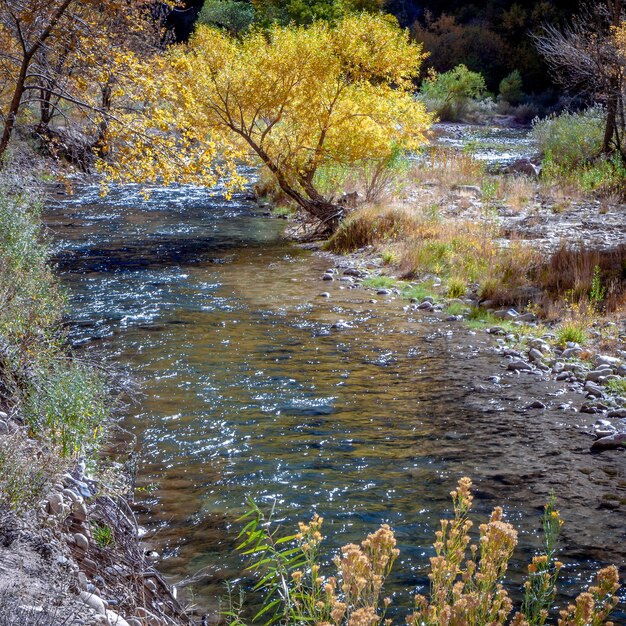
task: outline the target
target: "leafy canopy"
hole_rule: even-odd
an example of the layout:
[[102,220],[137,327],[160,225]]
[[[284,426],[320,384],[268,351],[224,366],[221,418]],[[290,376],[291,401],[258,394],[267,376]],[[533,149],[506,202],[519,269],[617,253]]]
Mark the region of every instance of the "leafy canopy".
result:
[[[364,14],[347,16],[334,25],[319,21],[308,27],[271,27],[266,31],[254,30],[237,39],[218,29],[200,26],[188,45],[175,46],[139,88],[143,107],[150,109],[147,115],[130,117],[127,124],[118,124],[113,159],[103,167],[112,179],[123,178],[127,170],[134,181],[179,181],[212,185],[225,177],[229,191],[243,184],[237,168],[256,154],[274,175],[282,188],[291,198],[313,214],[329,201],[314,186],[315,172],[324,165],[351,165],[387,158],[398,150],[414,150],[425,142],[424,134],[432,118],[412,94],[413,82],[424,56],[419,45],[410,42],[407,31],[401,30],[393,17]],[[140,130],[144,141],[128,141],[130,130]]]

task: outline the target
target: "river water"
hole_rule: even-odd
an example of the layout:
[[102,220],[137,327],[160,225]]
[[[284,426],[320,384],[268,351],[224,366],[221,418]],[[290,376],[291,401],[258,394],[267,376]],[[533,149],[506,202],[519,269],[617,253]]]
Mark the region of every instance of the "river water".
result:
[[[198,188],[153,189],[148,201],[133,187],[118,188],[103,200],[95,187],[86,187],[74,196],[50,202],[47,221],[56,238],[58,267],[71,294],[71,339],[78,349],[107,356],[142,382],[144,395],[127,411],[121,424],[137,438],[138,470],[137,511],[151,545],[163,555],[159,568],[175,582],[203,569],[209,576],[195,586],[195,600],[202,609],[215,610],[226,581],[245,577],[242,562],[233,549],[248,496],[264,507],[275,507],[277,519],[288,528],[317,512],[323,516],[330,549],[361,538],[385,522],[395,527],[402,554],[389,588],[400,605],[427,583],[425,567],[439,516],[449,509],[449,492],[461,476],[470,475],[476,484],[476,512],[483,517],[498,503],[521,533],[510,577],[512,588],[519,589],[521,572],[539,543],[541,507],[554,489],[566,524],[564,535],[564,593],[569,596],[603,563],[626,563],[625,468],[623,453],[588,454],[590,440],[580,430],[591,418],[556,406],[578,402],[555,385],[527,375],[488,382],[490,375],[503,375],[502,360],[492,351],[489,337],[419,313],[406,313],[402,301],[383,298],[372,304],[371,293],[341,282],[322,283],[319,278],[329,261],[281,240],[282,220],[271,219],[243,195],[230,201]],[[524,407],[539,397],[549,403],[546,411],[527,411]]]

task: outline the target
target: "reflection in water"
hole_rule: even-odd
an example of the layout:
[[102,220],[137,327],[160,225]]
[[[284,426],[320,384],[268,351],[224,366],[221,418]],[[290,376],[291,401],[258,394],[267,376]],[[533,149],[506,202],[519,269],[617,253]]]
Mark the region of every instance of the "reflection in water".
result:
[[[214,576],[198,590],[203,603],[211,607],[223,591],[222,580],[242,576],[241,561],[232,551],[247,496],[268,507],[275,502],[280,519],[291,525],[316,511],[326,517],[330,545],[358,539],[385,521],[396,529],[402,553],[393,588],[398,591],[426,584],[424,570],[438,517],[449,505],[448,493],[461,475],[471,475],[477,486],[477,511],[484,516],[495,504],[504,504],[509,518],[523,531],[511,581],[516,584],[531,551],[537,547],[541,508],[553,488],[558,495],[565,526],[566,580],[578,586],[600,562],[624,563],[624,469],[623,454],[591,455],[579,427],[588,419],[555,407],[571,399],[554,385],[536,381],[532,375],[506,379],[501,386],[486,381],[501,370],[501,361],[485,348],[483,335],[473,335],[404,311],[398,301],[371,303],[369,293],[345,283],[323,283],[331,298],[320,298],[319,275],[328,262],[280,241],[280,221],[267,219],[242,198],[230,203],[194,188],[155,190],[147,203],[127,187],[101,201],[93,189],[50,208],[49,223],[58,238],[58,262],[72,293],[72,339],[86,350],[106,351],[144,381],[145,398],[123,422],[140,440],[138,511],[155,547],[163,553],[162,571],[179,579],[207,566]],[[544,412],[523,410],[532,398],[548,396],[550,407]]]

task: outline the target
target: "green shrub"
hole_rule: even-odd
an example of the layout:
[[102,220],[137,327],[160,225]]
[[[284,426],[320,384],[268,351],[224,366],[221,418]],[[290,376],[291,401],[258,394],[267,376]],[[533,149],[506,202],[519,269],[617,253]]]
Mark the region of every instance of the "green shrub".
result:
[[523,101],[525,96],[523,92],[523,82],[520,72],[516,69],[502,80],[499,85],[499,99],[513,106],[517,106]]
[[74,361],[57,358],[47,367],[33,378],[30,391],[26,396],[23,408],[23,416],[33,435],[46,440],[59,447],[63,457],[88,452],[96,446],[102,435],[102,429],[107,417],[106,396],[106,387],[102,378],[93,368]]
[[470,71],[465,65],[460,65],[447,72],[443,73],[432,72],[423,82],[420,90],[421,96],[429,109],[435,111],[442,121],[451,121],[462,120],[469,112],[471,104],[476,102],[485,95],[486,87],[484,77],[479,73]]
[[569,168],[587,164],[599,155],[602,147],[604,133],[605,113],[603,108],[596,106],[578,113],[566,112],[537,121],[533,125],[533,136],[546,160],[550,164],[557,167]]
[[557,341],[559,345],[564,346],[569,342],[580,344],[586,343],[588,336],[584,322],[575,320],[573,321],[567,321],[562,323],[557,330]]
[[237,35],[247,30],[253,24],[255,17],[255,9],[249,2],[233,0],[210,0],[205,2],[199,17],[199,23],[215,26],[226,29],[230,34]]

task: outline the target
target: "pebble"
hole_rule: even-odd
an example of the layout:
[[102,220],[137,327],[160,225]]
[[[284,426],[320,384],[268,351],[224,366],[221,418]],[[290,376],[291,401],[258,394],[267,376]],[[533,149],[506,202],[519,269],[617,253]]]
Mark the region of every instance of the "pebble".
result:
[[79,548],[86,552],[89,548],[89,542],[87,538],[81,533],[74,533],[74,541],[78,548]]
[[561,353],[562,358],[567,359],[572,358],[578,356],[582,353],[582,349],[579,347],[570,347],[572,348],[567,348]]
[[626,418],[626,408],[617,408],[619,409],[614,409],[610,411],[607,413],[607,417],[612,418]]
[[64,508],[64,502],[63,497],[60,493],[56,493],[51,495],[48,499],[47,508],[48,512],[53,515],[58,515],[62,513]]
[[88,606],[98,613],[98,614],[106,616],[106,611],[103,600],[96,595],[83,590],[79,592],[80,599]]
[[328,292],[323,292],[319,294],[319,297],[326,298],[330,298],[330,295],[332,295]]
[[510,320],[519,318],[519,313],[514,309],[510,309],[506,310],[505,309],[499,310],[493,313],[494,317],[501,319],[508,319]]
[[596,355],[594,358],[594,362],[596,366],[602,365],[606,365],[611,367],[615,367],[621,364],[621,359],[605,355]]
[[428,301],[424,301],[418,305],[417,308],[419,310],[428,310],[428,311],[433,309],[433,303]]
[[596,370],[592,370],[587,373],[586,378],[587,381],[598,382],[605,378],[605,377],[611,373],[610,369],[600,369]]
[[584,390],[590,395],[594,397],[598,398],[602,397],[603,393],[601,387],[595,383],[591,381],[587,381],[584,386]]
[[392,293],[390,289],[378,289],[376,292],[377,295],[389,295]]
[[333,275],[329,274],[325,274],[322,276],[322,280],[325,281],[333,281],[334,279]]
[[556,380],[559,381],[566,381],[570,379],[571,373],[569,372],[561,372],[556,376]]
[[593,451],[599,451],[615,449],[623,447],[626,443],[626,432],[622,432],[620,433],[616,433],[612,435],[598,439],[592,444],[591,449]]
[[75,518],[80,521],[85,521],[87,518],[88,512],[86,507],[84,503],[78,501],[73,504],[72,508],[72,512]]
[[515,360],[508,363],[507,368],[510,371],[528,371],[533,369],[531,364],[521,360]]
[[545,409],[546,405],[542,402],[537,400],[527,406],[528,409]]
[[106,613],[110,626],[129,626],[128,621],[123,618],[115,612],[107,609]]
[[528,354],[531,361],[536,362],[536,361],[541,362],[543,361],[544,357],[543,353],[536,348],[532,348],[529,352]]

